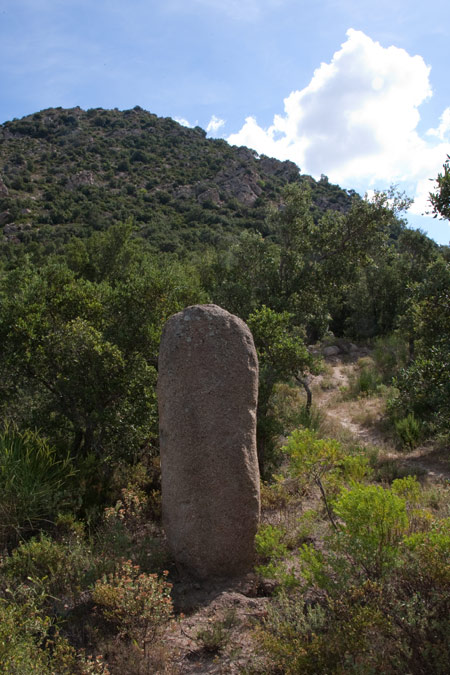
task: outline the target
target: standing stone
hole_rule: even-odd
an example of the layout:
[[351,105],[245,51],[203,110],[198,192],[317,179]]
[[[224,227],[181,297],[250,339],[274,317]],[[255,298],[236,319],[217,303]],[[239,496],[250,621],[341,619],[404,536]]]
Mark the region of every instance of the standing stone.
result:
[[171,317],[165,325],[160,346],[158,384],[162,486],[162,504],[163,522],[171,551],[180,566],[199,578],[232,576],[247,571],[253,563],[254,537],[258,525],[260,509],[259,476],[256,447],[256,414],[258,383],[258,362],[252,336],[244,321],[215,305],[193,305]]

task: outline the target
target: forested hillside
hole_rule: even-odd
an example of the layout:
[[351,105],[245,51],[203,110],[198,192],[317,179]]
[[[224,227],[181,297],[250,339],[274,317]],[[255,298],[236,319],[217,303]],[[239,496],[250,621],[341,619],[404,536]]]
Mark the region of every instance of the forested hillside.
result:
[[171,251],[217,243],[245,229],[265,230],[265,208],[272,203],[279,203],[281,190],[288,182],[307,182],[312,188],[314,209],[317,214],[329,208],[345,212],[349,207],[351,199],[345,191],[323,180],[318,182],[307,176],[300,176],[296,164],[258,156],[250,149],[232,147],[222,140],[206,139],[204,130],[186,128],[168,118],[160,118],[137,107],[126,111],[94,109],[51,109],[0,125],[0,225],[4,226],[3,234],[7,242],[41,242],[47,250],[74,235],[82,236],[132,218],[138,232],[158,250]]
[[[242,673],[448,673],[449,557],[448,488],[413,470],[414,452],[438,454],[443,467],[448,460],[450,402],[450,251],[405,224],[409,199],[393,190],[365,199],[299,173],[297,167],[207,138],[201,128],[189,129],[138,108],[126,111],[48,109],[0,126],[0,370],[0,665],[8,673],[94,673],[191,672],[187,656],[181,671],[157,640],[174,617],[184,631],[181,596],[184,583],[166,549],[160,523],[160,485],[156,388],[160,335],[167,317],[193,303],[214,302],[245,320],[253,333],[259,360],[258,451],[265,519],[256,541],[258,561],[251,593],[265,598],[258,629],[245,623],[253,649]],[[223,651],[233,624],[229,616],[192,635],[206,660]],[[325,408],[333,399],[335,410],[357,410],[359,421],[347,422],[347,430],[369,427],[370,444],[353,435],[333,434]],[[448,160],[431,201],[437,215],[449,217]],[[338,369],[346,373],[340,388],[335,384]]]

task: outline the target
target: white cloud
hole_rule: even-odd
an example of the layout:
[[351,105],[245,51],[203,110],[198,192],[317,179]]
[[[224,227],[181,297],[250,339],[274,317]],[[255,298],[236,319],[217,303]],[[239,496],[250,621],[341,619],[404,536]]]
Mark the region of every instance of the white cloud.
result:
[[437,175],[450,149],[450,108],[443,113],[439,127],[422,136],[418,132],[417,127],[420,119],[419,106],[432,95],[429,78],[430,70],[421,56],[412,56],[402,49],[392,46],[385,48],[360,31],[348,29],[347,39],[333,56],[330,63],[323,63],[315,71],[309,84],[301,90],[293,91],[284,101],[284,114],[276,114],[269,128],[260,127],[254,117],[248,117],[240,131],[226,139],[232,144],[249,146],[262,154],[295,161],[303,171],[317,177],[326,173],[331,180],[347,187],[360,188],[387,186],[392,183],[398,183],[416,197],[415,212],[422,212],[427,208],[426,199],[432,186],[428,179]]
[[221,127],[222,128],[225,124],[225,120],[219,118],[215,115],[212,115],[212,116],[206,128],[207,133],[212,134],[210,135],[215,135]]
[[194,126],[194,125],[184,118],[180,117],[174,117],[173,119],[181,125],[189,128],[193,128]]
[[440,139],[441,141],[450,140],[450,107],[445,109],[440,118],[440,123],[438,127],[434,129],[430,129],[427,131],[427,135],[434,136]]

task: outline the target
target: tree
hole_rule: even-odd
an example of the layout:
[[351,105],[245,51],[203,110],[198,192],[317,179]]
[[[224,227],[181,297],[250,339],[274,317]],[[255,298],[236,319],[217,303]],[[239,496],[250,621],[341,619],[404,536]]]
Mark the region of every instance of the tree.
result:
[[444,219],[450,219],[450,155],[447,155],[447,158],[443,166],[443,172],[438,174],[437,179],[436,177],[437,188],[436,192],[431,192],[429,195],[429,200],[433,208],[432,212],[435,218],[439,216]]
[[259,363],[258,426],[258,451],[261,473],[265,472],[273,459],[273,437],[281,431],[277,428],[275,419],[269,413],[270,400],[275,384],[280,381],[285,381],[295,377],[302,383],[306,383],[306,375],[314,362],[304,343],[302,332],[299,328],[292,325],[292,315],[288,312],[278,313],[264,305],[252,313],[248,319],[248,323],[253,335],[258,355]]
[[279,247],[258,233],[244,230],[235,244],[227,251],[222,250],[216,251],[208,258],[204,257],[201,266],[201,272],[206,287],[216,303],[245,320],[256,309],[262,305],[270,306],[277,295],[279,290],[278,276],[279,258]]
[[279,306],[274,305],[275,309],[287,310],[294,314],[296,323],[306,327],[309,338],[316,339],[324,333],[333,314],[340,311],[345,291],[357,278],[359,271],[371,263],[374,258],[381,255],[389,246],[389,236],[394,228],[404,227],[398,216],[410,205],[410,200],[393,189],[387,192],[376,192],[371,200],[354,197],[349,212],[345,214],[330,210],[316,223],[311,215],[311,194],[308,186],[293,184],[287,186],[284,192],[284,207],[272,214],[272,223],[280,249],[279,281],[280,285]]
[[[438,253],[438,246],[419,230],[403,228],[397,238],[389,241],[386,246],[373,255],[371,261],[359,269],[356,277],[345,292],[341,316],[337,315],[344,330],[354,338],[369,338],[381,335],[387,335],[399,326],[399,317],[405,314],[406,306],[413,286],[424,278],[428,266]],[[402,320],[402,330],[407,333],[408,339],[412,335],[404,320]]]
[[448,432],[448,420],[450,416],[450,346],[448,338],[450,331],[450,264],[440,257],[428,266],[424,279],[413,288],[404,321],[408,324],[414,338],[414,357],[410,364],[400,372],[396,382],[399,393],[392,406],[395,416],[400,417],[411,413],[428,424],[430,432],[439,431]]
[[74,242],[68,253],[69,267],[64,257],[55,258],[39,269],[31,264],[4,274],[0,282],[0,328],[2,373],[3,413],[25,426],[39,427],[62,449],[70,446],[76,455],[87,455],[92,452],[103,458],[112,454],[132,457],[151,438],[157,436],[157,420],[155,387],[158,349],[162,326],[169,315],[203,298],[194,271],[167,257],[162,261],[148,254],[134,254],[130,227],[116,228],[85,243]]

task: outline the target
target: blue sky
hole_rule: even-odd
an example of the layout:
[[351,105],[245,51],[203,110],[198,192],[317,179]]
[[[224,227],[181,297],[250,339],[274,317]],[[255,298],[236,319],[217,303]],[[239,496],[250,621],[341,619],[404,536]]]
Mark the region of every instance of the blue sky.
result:
[[48,107],[98,107],[126,109],[139,105],[154,113],[208,129],[209,136],[223,137],[235,144],[249,145],[259,152],[298,162],[302,171],[318,177],[323,174],[344,187],[363,193],[367,190],[388,188],[394,182],[416,200],[408,220],[441,243],[450,242],[449,223],[420,216],[427,208],[427,194],[450,149],[450,80],[448,73],[450,34],[450,3],[446,0],[429,3],[417,0],[150,0],[0,0],[0,122],[24,116]]

